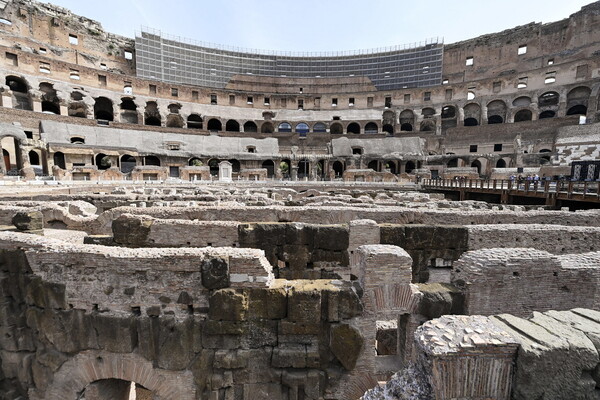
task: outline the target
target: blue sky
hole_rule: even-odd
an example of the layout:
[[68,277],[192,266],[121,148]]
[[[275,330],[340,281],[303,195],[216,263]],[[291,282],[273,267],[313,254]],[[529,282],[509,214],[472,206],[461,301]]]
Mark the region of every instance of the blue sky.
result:
[[72,0],[52,0],[51,3],[71,9],[73,12],[99,21],[107,31],[132,37],[142,24],[170,34],[206,42],[257,49],[300,51],[324,51],[375,48],[418,42],[435,37],[443,37],[446,44],[482,35],[500,31],[531,22],[552,22],[569,16],[591,1],[523,0],[504,0],[500,2],[477,0],[306,0],[300,1],[278,0],[114,0],[91,1]]

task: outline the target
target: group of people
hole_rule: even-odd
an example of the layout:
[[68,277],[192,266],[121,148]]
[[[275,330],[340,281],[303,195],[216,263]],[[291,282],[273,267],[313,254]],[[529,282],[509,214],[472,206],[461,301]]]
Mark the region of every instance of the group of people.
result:
[[510,181],[515,181],[515,180],[519,182],[530,181],[534,181],[545,180],[547,179],[545,174],[541,177],[537,174],[531,175],[529,174],[525,176],[519,174],[518,176],[512,175],[509,178]]

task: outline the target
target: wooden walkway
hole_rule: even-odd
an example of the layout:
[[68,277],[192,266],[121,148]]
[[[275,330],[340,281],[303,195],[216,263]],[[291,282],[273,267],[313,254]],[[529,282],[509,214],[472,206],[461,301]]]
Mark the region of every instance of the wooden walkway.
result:
[[551,206],[557,206],[563,201],[573,201],[600,204],[600,197],[599,182],[583,182],[536,180],[518,182],[513,180],[491,180],[469,179],[465,180],[443,179],[424,179],[421,183],[422,189],[437,191],[458,193],[460,200],[474,199],[479,194],[499,195],[501,205],[513,203],[514,197],[523,197],[545,199],[545,204]]

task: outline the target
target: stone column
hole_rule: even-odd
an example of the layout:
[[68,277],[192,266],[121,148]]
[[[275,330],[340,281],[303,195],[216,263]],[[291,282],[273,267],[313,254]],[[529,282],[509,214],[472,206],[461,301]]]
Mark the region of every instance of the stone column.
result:
[[42,112],[42,104],[40,100],[36,98],[32,98],[31,100],[34,112]]
[[[2,106],[8,108],[12,108],[14,107],[12,97],[12,91],[8,90],[5,90],[7,91],[2,92],[2,96],[1,101]],[[3,86],[4,89],[7,86]]]
[[297,181],[298,179],[298,166],[297,164],[295,165],[290,165],[290,172],[291,180],[293,181]]
[[2,156],[2,158],[0,164],[0,174],[2,175],[6,175],[7,171],[6,166],[4,159],[3,150],[2,145],[0,140],[0,153]]
[[35,173],[31,165],[27,147],[25,147],[23,141],[19,140],[20,141],[16,141],[17,147],[16,151],[20,151],[21,159],[21,164],[20,175],[26,179],[35,179]]

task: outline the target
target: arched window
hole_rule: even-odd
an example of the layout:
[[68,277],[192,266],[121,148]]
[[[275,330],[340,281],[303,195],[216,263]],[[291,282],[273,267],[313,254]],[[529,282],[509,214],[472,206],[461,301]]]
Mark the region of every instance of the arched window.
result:
[[502,117],[498,115],[493,115],[488,117],[488,124],[500,124],[504,122]]
[[228,120],[226,123],[226,131],[229,132],[239,132],[240,130],[240,124],[235,120]]
[[297,133],[304,134],[308,133],[310,129],[308,125],[306,123],[302,122],[298,124],[297,124],[295,128],[295,130]]
[[203,166],[203,163],[199,158],[195,157],[193,158],[192,158],[188,161],[188,165],[196,167]]
[[469,118],[465,118],[464,122],[464,126],[477,126],[478,124],[478,122],[476,118],[471,117]]
[[62,169],[66,169],[65,155],[61,152],[55,152],[53,156],[54,165]]
[[524,109],[519,111],[515,114],[514,121],[514,122],[518,122],[531,121],[532,119],[532,113],[529,109]]
[[377,172],[379,171],[379,164],[378,160],[373,160],[369,162],[367,167]]
[[145,108],[144,119],[144,124],[151,126],[161,126],[161,117],[160,113],[158,109],[158,104],[153,101],[148,101]]
[[230,159],[229,162],[232,166],[232,172],[237,173],[239,173],[241,168],[240,162],[238,160],[234,159]]
[[111,162],[110,157],[105,154],[101,153],[100,153],[95,156],[95,163],[96,167],[100,170],[106,170],[110,168],[111,166]]
[[506,168],[506,161],[503,159],[499,159],[496,164],[496,168]]
[[365,125],[365,134],[377,134],[378,132],[378,128],[377,124],[373,122],[370,122]]
[[32,165],[38,166],[41,165],[40,158],[39,154],[36,151],[32,150],[28,153],[28,154],[31,166]]
[[269,178],[273,178],[275,173],[275,165],[273,160],[267,160],[262,163],[261,167],[267,170],[267,177]]
[[447,162],[447,168],[457,168],[458,166],[458,160],[457,158],[453,158]]
[[144,164],[147,166],[160,166],[161,164],[160,160],[158,157],[154,156],[147,156],[145,157],[144,158]]
[[414,124],[414,114],[412,110],[405,110],[400,113],[399,119],[401,131],[413,131],[415,122]]
[[203,121],[199,114],[192,114],[188,116],[187,121],[187,127],[190,129],[202,129],[203,127]]
[[413,172],[416,168],[416,166],[414,162],[412,161],[407,161],[405,167],[405,172],[409,174]]
[[133,100],[134,99],[128,98],[122,98],[122,101],[120,105],[120,109],[123,110],[128,110],[133,111],[137,110],[137,106]]
[[181,107],[181,105],[179,104],[173,103],[168,106],[169,113],[178,114],[179,114]]
[[287,133],[292,132],[292,127],[289,123],[285,122],[283,122],[279,124],[278,128],[278,132],[283,132]]
[[213,118],[208,121],[207,128],[210,131],[221,131],[222,129],[222,124],[220,120]]
[[48,101],[42,101],[41,105],[42,107],[42,112],[51,114],[60,115],[60,108],[58,104]]
[[360,134],[360,126],[358,123],[354,122],[353,122],[349,124],[347,128],[347,133],[358,134]]
[[387,133],[389,135],[393,135],[394,133],[394,129],[393,125],[389,124],[384,124],[382,128],[382,131]]
[[258,129],[256,123],[252,121],[247,121],[243,126],[244,132],[253,133],[257,133],[258,131]]
[[70,142],[73,144],[85,144],[85,138],[81,137],[71,137]]
[[476,126],[480,124],[481,114],[481,108],[479,104],[475,103],[469,103],[463,108],[464,112],[464,126]]
[[449,106],[445,106],[442,108],[441,117],[442,119],[451,118],[456,118],[456,109],[454,106],[448,105]]
[[568,109],[566,115],[586,115],[587,113],[587,106],[583,105],[576,105]]
[[261,133],[273,133],[274,131],[274,127],[272,123],[270,122],[264,122],[261,126]]
[[471,163],[471,167],[477,169],[477,172],[480,176],[482,167],[480,160],[476,160]]
[[555,117],[556,114],[555,111],[549,110],[548,110],[541,112],[539,115],[539,119],[544,119],[551,118]]
[[13,76],[7,76],[5,80],[6,86],[8,86],[11,91],[21,93],[27,94],[28,92],[28,86],[27,82],[23,79],[19,77]]
[[102,120],[113,121],[114,119],[113,108],[113,104],[111,100],[105,97],[99,97],[95,99],[94,110],[94,118],[98,120]]
[[132,171],[135,167],[137,163],[134,157],[130,155],[123,155],[120,160],[120,169],[122,173],[128,173]]
[[551,106],[558,105],[560,97],[558,93],[553,91],[551,92],[546,92],[539,96],[538,102],[538,106],[541,107]]
[[531,98],[526,96],[522,96],[517,98],[512,103],[514,107],[528,107],[531,103]]
[[342,134],[343,132],[343,128],[341,124],[336,122],[337,123],[332,123],[330,127],[330,134]]
[[401,131],[413,131],[413,127],[412,124],[408,123],[403,123],[401,126]]
[[300,178],[304,178],[309,176],[310,170],[310,165],[308,160],[303,159],[298,162],[298,177]]
[[325,133],[326,131],[326,126],[324,123],[320,122],[313,124],[313,132],[316,133]]
[[506,120],[507,108],[506,103],[501,100],[495,100],[490,102],[487,106],[488,124],[498,124],[502,123]]
[[333,168],[332,166],[336,178],[341,178],[343,174],[345,167],[344,169],[344,164],[340,161],[335,161],[333,164]]
[[435,121],[431,119],[429,119],[421,122],[420,129],[420,131],[425,132],[431,132],[435,131],[436,128]]

